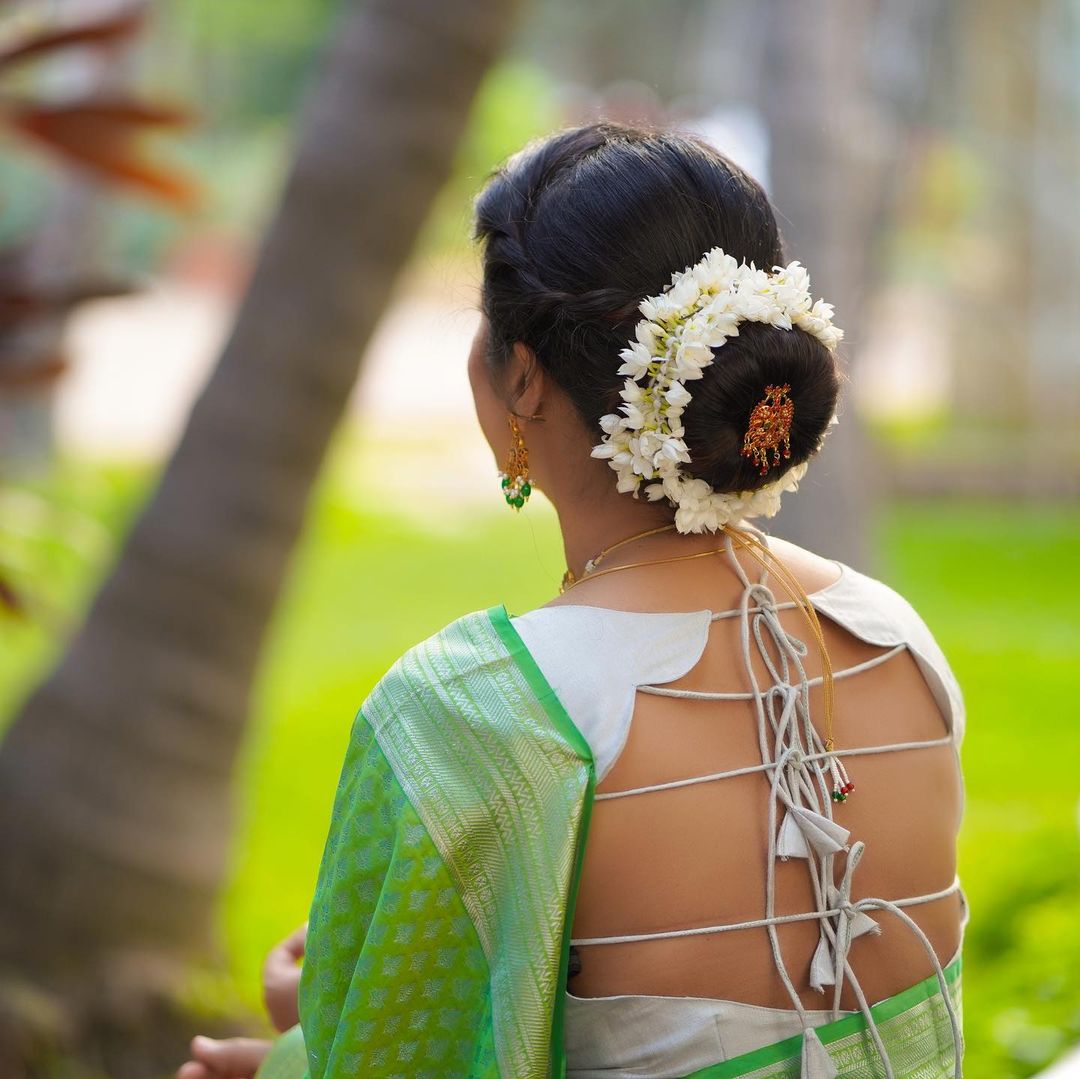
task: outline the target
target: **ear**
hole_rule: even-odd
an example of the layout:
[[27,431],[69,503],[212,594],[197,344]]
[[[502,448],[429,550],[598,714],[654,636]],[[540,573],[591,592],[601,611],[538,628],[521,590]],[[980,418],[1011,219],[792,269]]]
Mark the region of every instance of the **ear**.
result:
[[546,390],[546,375],[533,350],[521,341],[514,343],[507,367],[505,384],[507,391],[508,408],[519,416],[533,417],[540,413]]

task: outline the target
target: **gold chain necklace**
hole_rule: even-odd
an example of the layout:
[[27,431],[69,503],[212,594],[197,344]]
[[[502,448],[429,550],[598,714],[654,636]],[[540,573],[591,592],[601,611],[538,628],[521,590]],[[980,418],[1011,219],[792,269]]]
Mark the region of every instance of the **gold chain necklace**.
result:
[[[569,568],[564,573],[560,587],[560,595],[587,576],[592,576],[595,568],[606,555],[616,549],[635,540],[674,529],[676,525],[672,524],[658,527],[625,538],[604,548],[593,558],[586,560],[582,578],[577,578]],[[628,567],[613,567],[617,568],[630,568]]]
[[674,556],[658,559],[630,563],[589,572],[579,579],[575,579],[560,589],[561,594],[583,581],[609,573],[644,566],[664,564],[685,560],[704,557],[722,552],[727,547],[718,547],[686,555]]
[[[831,755],[835,749],[834,732],[834,675],[817,612],[798,579],[768,546],[751,533],[734,530],[725,525],[722,529],[729,540],[744,550],[764,569],[775,573],[786,591],[808,621],[820,655],[822,671],[823,709],[825,716],[824,749]],[[670,530],[674,524],[647,531],[627,538],[602,550],[595,558],[586,562],[585,573],[577,579],[568,568],[560,587],[560,594],[585,580],[608,573],[650,565],[656,565],[709,556],[727,550],[727,545],[691,554],[625,564],[600,570],[593,568],[607,553],[635,539]],[[855,788],[842,762],[830,755],[828,764],[834,781],[831,799],[842,803]]]

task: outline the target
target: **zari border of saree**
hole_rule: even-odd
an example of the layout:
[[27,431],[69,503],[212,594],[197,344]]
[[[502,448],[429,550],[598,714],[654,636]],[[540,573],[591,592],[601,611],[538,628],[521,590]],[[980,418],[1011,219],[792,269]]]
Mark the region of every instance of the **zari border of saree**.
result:
[[561,1079],[565,1075],[564,1008],[572,922],[596,780],[590,748],[500,605],[465,615],[406,652],[376,686],[360,708],[401,785],[438,850],[474,924],[491,973],[493,1035],[499,1071],[507,1079]]
[[[728,1060],[704,1067],[689,1074],[683,1079],[736,1079],[750,1074],[758,1069],[790,1060],[798,1061],[801,1051],[803,1035],[799,1034]],[[940,995],[941,989],[937,975],[933,974],[923,981],[871,1006],[870,1010],[876,1023],[883,1023],[902,1014],[909,1009]],[[868,1028],[865,1016],[859,1012],[814,1028],[820,1041],[827,1046],[845,1037],[862,1032]],[[960,979],[961,959],[958,955],[943,971],[950,988]]]
[[594,799],[596,783],[595,762],[589,744],[563,706],[511,621],[505,604],[487,610],[493,625],[560,732],[588,763],[588,779],[578,832],[561,951],[551,1038],[551,1076],[564,1077],[566,1070],[564,1029],[566,996],[572,923],[578,896],[586,842]]

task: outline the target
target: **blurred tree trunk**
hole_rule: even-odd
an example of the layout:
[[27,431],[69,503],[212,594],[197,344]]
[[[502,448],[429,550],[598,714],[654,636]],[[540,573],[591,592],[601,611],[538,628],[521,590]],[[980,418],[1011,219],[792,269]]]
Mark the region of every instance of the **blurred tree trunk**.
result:
[[[964,138],[981,160],[987,192],[970,225],[981,272],[956,275],[959,316],[952,322],[952,346],[956,356],[955,410],[968,422],[992,424],[995,441],[1003,430],[1027,427],[1029,450],[1025,466],[1036,489],[1048,460],[1066,448],[1077,449],[1076,417],[1080,408],[1080,365],[1076,363],[1075,329],[1080,313],[1080,217],[1076,212],[1080,172],[1080,86],[1077,79],[1077,59],[1080,54],[1080,9],[1069,0],[1041,0],[1020,4],[989,0],[976,4],[970,0],[952,6],[955,28],[954,62],[958,70],[955,105]],[[1014,444],[1009,453],[1013,470],[1019,455]]]
[[[134,1016],[151,980],[168,987],[187,961],[210,953],[213,908],[228,854],[232,772],[247,717],[249,691],[263,635],[303,520],[309,491],[354,382],[360,356],[450,167],[478,85],[513,29],[517,0],[354,0],[346,6],[301,124],[299,144],[283,196],[220,363],[193,409],[179,446],[64,658],[27,702],[0,748],[0,974],[46,986],[68,1004],[76,1043],[119,998]],[[112,1078],[154,1075],[184,1044],[147,1037],[157,1050],[156,1065],[102,1059],[99,1066]],[[15,996],[7,993],[0,1073],[15,1077],[15,1032],[30,1037]]]
[[[902,154],[911,144],[912,127],[925,117],[930,82],[922,60],[941,6],[937,0],[769,0],[758,9],[768,16],[763,61],[757,86],[770,135],[770,194],[779,212],[788,259],[798,259],[810,270],[812,294],[836,305],[836,324],[846,331],[840,354],[855,367],[869,304],[881,280],[880,240],[904,174]],[[870,478],[872,447],[864,436],[848,393],[849,400],[819,459],[803,481],[801,494],[788,498],[775,526],[778,534],[865,570],[873,571],[867,532],[875,507]]]
[[963,124],[963,136],[981,158],[991,197],[985,200],[979,231],[986,237],[979,255],[980,273],[958,275],[956,300],[964,316],[951,321],[951,345],[956,358],[954,398],[958,414],[967,421],[990,420],[997,427],[1024,420],[1031,343],[1034,263],[1031,204],[1032,154],[1036,112],[1036,41],[1039,4],[983,0],[979,4],[961,3],[955,6],[957,81],[956,107]]

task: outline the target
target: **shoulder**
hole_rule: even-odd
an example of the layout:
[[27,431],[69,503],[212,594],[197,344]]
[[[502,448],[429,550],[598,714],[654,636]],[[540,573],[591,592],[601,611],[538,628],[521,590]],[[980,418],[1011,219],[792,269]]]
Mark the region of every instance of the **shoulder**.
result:
[[786,540],[769,536],[768,545],[803,584],[815,609],[864,642],[885,647],[903,644],[910,651],[942,712],[958,745],[963,736],[966,717],[963,695],[952,668],[929,626],[908,599],[886,582],[859,571],[844,563],[820,556]]
[[803,585],[814,606],[845,626],[848,630],[869,643],[884,645],[899,643],[910,637],[933,639],[929,628],[909,601],[893,587],[840,561],[823,557],[786,540],[769,536],[768,546]]
[[472,783],[471,773],[551,776],[553,768],[580,772],[591,755],[586,743],[517,632],[504,606],[500,605],[461,616],[405,651],[369,693],[360,709],[399,778],[410,783],[417,777],[428,777],[435,786],[445,782]]
[[546,681],[591,749],[599,782],[605,777],[626,740],[638,685],[666,683],[682,676],[698,662],[706,646],[712,614],[708,609],[684,612],[637,612],[577,604],[543,606],[512,619],[515,630]]
[[504,607],[493,607],[469,612],[456,618],[413,645],[400,655],[374,686],[360,707],[376,728],[389,712],[410,701],[415,708],[445,698],[448,685],[469,680],[507,653],[505,626],[510,623]]
[[934,642],[933,634],[914,606],[896,589],[882,580],[861,572],[844,563],[837,563],[841,573],[833,583],[810,596],[816,608],[844,626],[855,635],[870,643],[884,645],[896,644],[906,640]]
[[947,722],[957,745],[963,738],[966,716],[962,690],[945,654],[929,626],[908,599],[887,583],[840,563],[841,575],[833,585],[810,596],[815,609],[867,643],[883,646],[905,645],[914,658],[930,688]]
[[544,717],[554,718],[554,727],[565,732],[564,711],[537,661],[516,620],[501,604],[460,616],[403,652],[373,688],[361,707],[377,733],[388,726],[420,728],[463,724],[476,728],[501,727],[509,737],[520,737],[528,729],[539,737],[547,737],[552,726]]
[[845,568],[843,564],[815,553],[792,542],[770,534],[767,538],[767,544],[769,548],[793,574],[809,595],[836,584]]
[[554,681],[562,682],[568,674],[590,683],[602,683],[611,677],[623,681],[639,677],[639,684],[653,680],[667,681],[678,677],[698,661],[707,641],[712,612],[708,609],[670,612],[630,611],[580,604],[574,605],[543,606],[511,619],[515,632],[529,652]]

